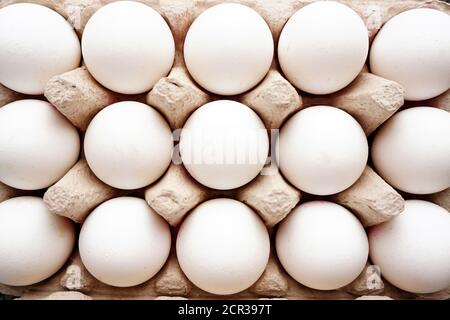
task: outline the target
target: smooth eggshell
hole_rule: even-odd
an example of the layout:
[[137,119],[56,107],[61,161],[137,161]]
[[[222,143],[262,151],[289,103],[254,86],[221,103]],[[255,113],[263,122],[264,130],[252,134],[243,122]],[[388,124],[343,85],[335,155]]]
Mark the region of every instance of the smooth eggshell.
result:
[[371,46],[370,59],[370,67],[372,72],[384,78],[397,82],[405,88],[405,100],[425,100],[437,96],[450,88],[450,17],[447,13],[427,8],[420,8],[406,11],[395,16],[386,23],[378,33]]
[[302,8],[293,15],[288,21],[281,32],[278,47],[278,55],[281,68],[288,80],[301,90],[314,94],[328,94],[340,90],[349,84],[358,74],[362,69],[366,60],[369,46],[367,29],[363,21],[355,11],[343,4],[332,1],[318,1]]
[[25,196],[13,198],[0,203],[0,283],[15,286],[30,285],[41,281],[49,277],[59,270],[70,256],[75,240],[74,224],[68,219],[51,213],[41,198]]
[[157,180],[165,171],[170,164],[173,147],[173,140],[170,128],[164,118],[155,110],[151,107],[142,103],[131,101],[126,101],[113,104],[100,111],[94,118],[89,125],[85,135],[84,148],[85,155],[89,166],[98,178],[107,184],[120,189],[136,189],[147,186]]
[[270,239],[266,228],[259,216],[243,203],[231,199],[219,198],[202,203],[189,214],[180,227],[177,238],[176,246],[177,256],[182,270],[193,283],[201,289],[214,294],[226,295],[236,293],[248,288],[261,276],[268,262],[270,250]]
[[415,194],[427,194],[441,191],[450,187],[450,113],[437,108],[425,107],[414,107],[400,112],[391,117],[379,130],[376,134],[372,144],[371,155],[375,169],[389,184],[403,191]]
[[138,285],[152,278],[163,266],[169,254],[171,243],[170,229],[164,219],[151,209],[143,199],[128,197],[119,197],[103,203],[91,213],[83,224],[80,232],[79,241],[80,255],[84,265],[91,274],[99,280],[110,285],[120,287],[128,287]]
[[288,120],[281,129],[280,133],[278,151],[278,160],[282,174],[296,187],[311,194],[326,195],[337,193],[351,186],[361,175],[366,165],[368,154],[368,145],[366,137],[361,127],[356,120],[347,113],[337,108],[328,106],[317,106],[301,110]]
[[184,44],[184,59],[189,72],[196,82],[209,91],[220,95],[233,95],[245,92],[261,81],[268,71],[272,62],[274,47],[271,31],[262,17],[254,10],[244,5],[233,3],[227,3],[214,6],[204,11],[192,24],[187,32]]
[[206,104],[199,108],[189,117],[182,130],[180,140],[180,151],[183,164],[194,179],[208,187],[223,190],[237,188],[249,182],[256,177],[263,167],[266,161],[269,149],[269,141],[267,132],[262,121],[255,112],[245,105],[231,100],[219,100]]
[[276,236],[276,251],[281,263],[285,269],[295,280],[308,287],[321,290],[333,290],[351,283],[363,270],[367,261],[369,249],[367,237],[362,225],[352,213],[343,207],[334,203],[325,201],[311,201],[303,204],[295,208],[279,226]]
[[369,230],[370,256],[372,262],[380,267],[381,275],[391,283],[401,289],[416,293],[431,293],[446,289],[450,284],[450,215],[448,211],[430,202],[419,200],[407,200],[405,204],[405,210],[400,214],[389,221],[373,227]]
[[45,86],[50,78],[79,67],[81,52],[79,40],[71,25],[61,16],[54,11],[44,6],[28,3],[10,5],[0,9],[0,83],[12,90],[26,94],[35,95],[43,94]]
[[83,58],[89,71],[97,81],[110,90],[125,94],[137,94],[150,90],[158,80],[168,74],[174,61],[175,47],[173,36],[168,25],[158,12],[143,3],[128,1],[118,1],[103,6],[90,18],[83,32],[82,42]]
[[75,127],[50,104],[40,100],[19,100],[3,106],[0,110],[0,181],[17,189],[34,190],[48,187],[60,179],[75,163],[79,157],[80,147],[79,135]]

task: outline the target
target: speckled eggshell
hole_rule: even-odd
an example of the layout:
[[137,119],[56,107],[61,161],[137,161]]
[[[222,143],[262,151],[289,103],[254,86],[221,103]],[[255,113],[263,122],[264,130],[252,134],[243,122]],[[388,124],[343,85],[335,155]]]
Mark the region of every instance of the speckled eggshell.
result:
[[418,293],[431,293],[446,289],[450,284],[450,212],[430,202],[419,200],[407,200],[405,204],[405,210],[400,214],[389,221],[378,225],[371,228],[369,233],[370,249],[370,257],[373,263],[380,267],[381,275],[392,284],[403,290]]
[[56,182],[65,175],[68,170],[75,164],[78,159],[80,150],[80,139],[76,128],[48,102],[39,100],[19,100],[0,107],[0,181],[14,188],[28,190],[35,190],[48,187]]
[[244,204],[236,200],[220,198],[204,202],[192,211],[184,221],[179,229],[176,246],[177,255],[181,268],[187,277],[198,287],[213,294],[226,295],[237,293],[246,289],[256,282],[263,272],[268,262],[270,250],[270,239],[265,225],[256,213]]
[[363,67],[368,53],[369,45],[367,28],[359,15],[346,5],[333,1],[317,1],[298,10],[288,21],[281,32],[278,47],[279,63],[286,78],[298,88],[311,94],[328,94],[340,90],[354,80]]
[[30,3],[22,3],[6,6],[0,10],[0,83],[13,90],[24,94],[37,95],[43,94],[46,83],[52,77],[77,68],[80,63],[81,55],[80,42],[71,25],[60,15],[54,11],[44,6]]
[[9,199],[0,203],[0,283],[13,286],[21,286],[34,284],[50,277],[62,267],[71,254],[75,239],[74,224],[68,219],[50,212],[41,198],[25,196]]
[[332,202],[322,201],[313,201],[302,204],[294,209],[281,223],[276,234],[276,251],[281,263],[285,269],[295,280],[308,287],[320,290],[331,290],[340,288],[352,282],[362,271],[367,261],[369,249],[367,237],[363,227],[356,217],[345,208]]
[[152,278],[163,266],[169,254],[171,243],[170,229],[164,219],[151,209],[143,199],[131,197],[120,197],[105,202],[94,210],[83,223],[79,238],[79,245],[80,255],[84,265],[91,274],[99,280],[112,286],[121,287],[128,287],[138,285]]
[[414,101],[430,99],[443,93],[450,88],[450,15],[435,9],[423,8],[407,10],[395,16],[386,23],[378,33],[372,44],[370,54],[370,68],[373,73],[387,79],[395,81],[405,88],[405,99]]

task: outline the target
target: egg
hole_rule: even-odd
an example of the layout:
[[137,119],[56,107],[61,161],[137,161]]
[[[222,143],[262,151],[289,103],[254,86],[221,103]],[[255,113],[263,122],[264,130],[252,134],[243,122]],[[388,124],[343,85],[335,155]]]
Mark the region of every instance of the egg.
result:
[[0,83],[13,90],[24,94],[37,95],[43,94],[46,83],[52,77],[76,68],[80,65],[81,53],[80,44],[77,36],[72,27],[64,18],[54,11],[41,5],[26,3],[8,5],[0,10]]
[[184,44],[184,55],[185,63],[190,74],[199,85],[213,93],[223,95],[234,95],[242,93],[252,88],[262,80],[268,71],[272,62],[274,47],[272,35],[268,25],[258,13],[249,7],[235,3],[225,3],[211,7],[198,16],[192,24],[187,32]]
[[311,201],[296,207],[280,224],[276,234],[276,252],[283,267],[296,281],[310,288],[321,290],[331,290],[340,288],[350,283],[357,278],[364,268],[368,258],[369,248],[368,240],[363,227],[356,217],[344,207],[328,201]]
[[34,284],[46,279],[59,270],[70,256],[75,240],[74,225],[69,219],[50,213],[43,200],[37,197],[24,196],[9,199],[0,203],[0,283],[13,286],[22,286]]
[[131,1],[118,1],[103,6],[89,19],[84,30],[82,40],[82,48],[84,61],[89,71],[97,81],[110,90],[124,94],[136,94],[145,92],[151,89],[159,79],[167,75],[173,64],[175,53],[175,46],[173,36],[169,27],[159,13],[150,7],[142,3]]
[[14,188],[26,190],[35,190],[48,187],[58,181],[75,163],[79,157],[80,147],[79,135],[75,127],[48,102],[39,100],[19,100],[0,107],[0,181]]
[[450,88],[450,17],[447,13],[427,8],[420,8],[406,11],[395,16],[386,23],[378,33],[371,46],[370,59],[370,68],[373,73],[387,79],[393,80],[405,88],[405,99],[414,101],[430,99],[443,93]]
[[345,5],[334,1],[317,1],[298,10],[288,21],[281,32],[278,44],[278,55],[280,66],[287,79],[299,89],[312,94],[327,94],[335,92],[345,87],[354,80],[364,66],[368,52],[369,46],[367,29],[363,21],[357,13]]
[[389,184],[402,191],[415,194],[425,194],[438,192],[450,188],[450,113],[437,108],[427,107],[414,107],[397,113],[386,122],[375,135],[371,150],[371,157],[376,170]]
[[198,287],[203,290],[214,294],[223,295],[233,294],[249,288],[263,273],[268,262],[270,250],[270,239],[265,225],[256,213],[244,204],[235,200],[224,198],[219,198],[204,202],[193,210],[182,223],[177,236],[176,249],[178,260],[181,268],[185,275]]
[[368,143],[363,130],[356,120],[347,113],[337,108],[329,106],[317,106],[304,109],[293,115],[281,128],[277,149],[278,161],[281,172],[289,182],[299,189],[311,194],[322,195],[330,195],[344,190],[351,186],[361,175],[366,165],[368,154]]
[[152,278],[163,266],[169,254],[171,243],[170,229],[164,219],[151,209],[143,199],[131,197],[119,197],[105,202],[96,208],[88,217],[82,225],[79,238],[79,249],[81,258],[84,265],[93,276],[102,282],[112,286],[121,287],[128,287],[138,285]]
[[269,148],[269,141],[267,132],[262,121],[255,112],[245,105],[231,100],[218,100],[206,104],[195,111],[187,120],[181,132],[180,141],[180,153],[182,162],[192,177],[205,186],[216,189],[225,190],[237,188],[249,182],[256,177],[263,167],[267,159]]
[[172,134],[169,126],[163,117],[151,107],[142,103],[131,101],[125,101],[112,104],[105,108],[96,115],[89,125],[85,134],[84,147],[85,156],[89,166],[98,178],[110,186],[121,189],[136,189],[144,187],[154,182],[165,172],[171,161],[173,146]]
[[380,267],[381,275],[395,286],[403,290],[416,293],[431,293],[446,289],[450,284],[450,215],[448,211],[430,202],[419,200],[407,200],[403,212],[389,221],[372,227],[369,232],[370,256],[372,262]]

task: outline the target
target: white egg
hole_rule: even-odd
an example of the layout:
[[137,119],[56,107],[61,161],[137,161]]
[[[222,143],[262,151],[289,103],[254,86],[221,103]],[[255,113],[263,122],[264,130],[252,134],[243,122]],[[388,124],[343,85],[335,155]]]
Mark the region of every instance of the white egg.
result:
[[193,178],[207,187],[224,190],[240,187],[255,178],[262,169],[267,159],[269,148],[269,142],[268,135],[263,123],[256,113],[248,107],[240,103],[229,100],[219,100],[206,104],[199,108],[189,117],[182,130],[180,140],[180,154],[184,165]]
[[320,195],[330,195],[344,190],[352,185],[361,175],[366,165],[368,154],[368,145],[366,137],[361,127],[356,120],[347,113],[337,108],[328,106],[317,106],[302,110],[289,119],[281,129],[279,138],[278,153],[278,161],[281,171],[288,181],[298,188],[308,193]]
[[406,11],[395,16],[386,23],[378,33],[371,46],[370,59],[370,67],[372,72],[380,76],[397,82],[405,88],[405,99],[414,101],[430,99],[443,93],[450,88],[450,17],[447,13],[427,8],[420,8]]
[[375,169],[389,184],[403,191],[416,194],[427,194],[441,191],[450,187],[450,113],[437,108],[427,107],[414,107],[400,112],[391,117],[377,132],[372,143],[371,156]]
[[84,146],[85,156],[89,166],[98,178],[107,184],[120,189],[136,189],[144,187],[156,181],[165,171],[170,164],[173,148],[173,140],[170,128],[166,121],[156,110],[145,104],[132,101],[126,101],[113,104],[100,111],[94,118],[89,125],[85,135]]
[[209,91],[220,95],[233,95],[242,93],[250,89],[263,79],[269,69],[272,62],[274,47],[271,31],[262,17],[254,10],[244,5],[233,3],[227,3],[214,6],[203,12],[192,24],[188,30],[184,44],[184,59],[189,72],[196,82]]
[[50,104],[40,100],[20,100],[8,104],[0,108],[0,181],[14,188],[28,190],[34,190],[48,187],[60,179],[75,163],[79,157],[80,145],[79,135],[75,127]]
[[279,62],[285,77],[298,88],[311,94],[328,94],[342,89],[355,79],[364,66],[369,49],[368,32],[363,21],[355,11],[343,4],[332,1],[317,1],[298,10],[288,21],[281,32],[278,47]]
[[40,5],[28,3],[8,5],[0,10],[0,83],[12,90],[26,94],[37,95],[43,94],[46,83],[52,77],[76,68],[80,65],[81,53],[79,40],[71,25],[61,16],[53,10]]
[[80,232],[79,241],[80,256],[84,265],[93,276],[102,282],[117,287],[128,287],[140,284],[150,279],[163,267],[170,251],[171,241],[170,228],[163,218],[153,211],[143,199],[128,197],[120,197],[105,202],[99,206],[91,213],[83,224]]
[[220,198],[204,202],[192,211],[184,221],[179,230],[176,245],[177,256],[182,270],[185,274],[197,287],[210,293],[224,295],[233,294],[245,290],[258,280],[264,271],[269,259],[270,247],[270,239],[265,225],[256,213],[244,204],[236,200]]
[[175,53],[175,46],[173,36],[169,27],[166,22],[157,11],[142,3],[130,1],[117,1],[101,7],[89,20],[84,30],[82,41],[83,58],[89,71],[97,81],[110,90],[125,94],[137,94],[150,90],[159,79],[167,75],[173,64]]
[[345,286],[357,278],[364,268],[368,258],[369,246],[366,234],[362,225],[352,213],[343,207],[334,203],[325,201],[311,201],[303,204],[295,208],[281,223],[276,234],[276,252],[283,267],[295,280],[308,287],[321,290],[332,290]]
[[51,213],[41,198],[25,196],[13,198],[0,203],[0,283],[13,286],[19,286],[30,285],[41,281],[49,277],[59,270],[70,256],[75,240],[74,224],[68,219]]
[[446,289],[450,284],[450,215],[448,211],[430,202],[418,200],[408,200],[405,204],[405,209],[401,214],[386,222],[373,227],[369,230],[370,256],[372,262],[380,267],[381,275],[391,283],[401,289],[416,293],[431,293]]

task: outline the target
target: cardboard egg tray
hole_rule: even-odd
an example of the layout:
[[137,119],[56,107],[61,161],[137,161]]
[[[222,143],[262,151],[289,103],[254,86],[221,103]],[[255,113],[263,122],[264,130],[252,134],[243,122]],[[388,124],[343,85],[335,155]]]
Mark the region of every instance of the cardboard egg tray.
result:
[[[21,287],[0,285],[0,292],[25,299],[200,299],[255,299],[262,298],[309,299],[450,299],[450,288],[434,294],[418,295],[397,289],[382,279],[378,268],[369,263],[355,281],[339,290],[325,291],[314,290],[301,285],[287,275],[273,251],[265,272],[253,286],[243,292],[229,296],[217,296],[203,291],[193,285],[181,272],[173,246],[170,257],[161,271],[146,283],[131,288],[117,288],[101,283],[87,272],[76,249],[64,267],[50,278],[34,285]],[[299,202],[319,198],[296,190],[274,169],[271,175],[260,175],[250,183],[236,190],[219,191],[206,188],[192,179],[182,165],[171,164],[165,175],[152,185],[132,192],[115,189],[102,183],[90,170],[83,156],[62,179],[46,190],[31,193],[13,189],[0,183],[0,201],[19,195],[40,195],[53,213],[67,217],[78,223],[82,222],[97,205],[111,198],[123,195],[131,195],[141,197],[172,226],[172,235],[176,235],[177,226],[188,212],[203,201],[220,196],[235,198],[249,205],[261,216],[273,238],[273,229]],[[125,100],[134,100],[147,103],[160,111],[166,118],[173,129],[181,128],[189,115],[200,106],[219,97],[207,92],[195,84],[186,71],[182,55],[184,37],[192,21],[207,8],[225,1],[219,0],[141,0],[161,13],[168,23],[175,38],[177,51],[175,63],[168,76],[159,80],[150,92],[141,95],[127,96],[113,93],[97,83],[84,66],[52,78],[47,84],[43,99],[47,99],[83,133],[90,121],[98,111],[112,103]],[[333,105],[346,111],[356,118],[368,136],[379,126],[404,105],[403,88],[398,84],[370,73],[366,66],[349,86],[334,94],[323,96],[313,96],[297,91],[284,77],[279,68],[275,55],[271,69],[263,81],[245,94],[226,98],[242,102],[258,113],[268,129],[277,129],[289,115],[305,107],[320,104]],[[402,212],[407,194],[399,194],[368,165],[359,180],[348,189],[335,195],[321,198],[330,200],[349,208],[366,227],[383,222]],[[354,1],[341,1],[355,10],[366,23],[371,41],[384,22],[402,11],[420,7],[429,7],[450,13],[450,5],[442,1],[394,0],[372,0]],[[275,45],[285,23],[292,14],[312,0],[234,0],[256,10],[266,20],[273,34]],[[80,37],[87,21],[95,11],[111,0],[36,0],[31,2],[48,6],[68,19]],[[436,98],[413,104],[432,106],[450,111],[450,91]],[[421,197],[450,210],[450,188],[440,193]],[[27,98],[0,85],[0,107],[15,100]],[[0,8],[23,0],[0,0]]]

